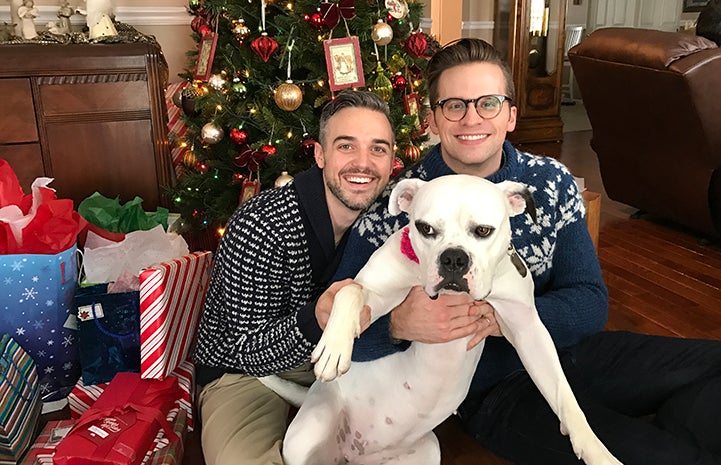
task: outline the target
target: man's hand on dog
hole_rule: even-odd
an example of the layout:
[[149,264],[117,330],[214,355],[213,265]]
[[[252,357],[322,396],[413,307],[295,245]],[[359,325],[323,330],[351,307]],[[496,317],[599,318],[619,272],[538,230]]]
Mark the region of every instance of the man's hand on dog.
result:
[[486,302],[476,302],[467,294],[443,294],[434,300],[430,299],[421,286],[414,286],[402,303],[391,312],[391,334],[394,339],[417,341],[427,343],[441,343],[473,335],[468,344],[469,351],[489,335],[498,336],[502,334],[495,317],[493,307]]

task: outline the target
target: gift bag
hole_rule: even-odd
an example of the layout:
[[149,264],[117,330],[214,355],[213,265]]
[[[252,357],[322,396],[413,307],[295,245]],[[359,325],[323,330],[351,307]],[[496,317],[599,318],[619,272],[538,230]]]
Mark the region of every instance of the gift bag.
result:
[[33,360],[21,346],[7,334],[3,334],[0,342],[0,464],[16,464],[32,442],[40,415],[42,404],[40,400],[37,369]]
[[52,401],[65,398],[80,376],[80,366],[78,356],[78,335],[75,321],[73,299],[77,282],[78,271],[76,253],[76,246],[57,254],[22,254],[0,255],[0,288],[2,292],[2,302],[0,316],[0,333],[12,334],[15,339],[34,360],[40,377],[39,383],[42,401]]
[[113,379],[107,388],[94,405],[80,417],[68,436],[58,445],[53,461],[57,465],[138,465],[156,445],[155,438],[161,428],[169,442],[177,441],[178,437],[166,418],[182,393],[175,378],[171,377],[162,380],[145,380],[135,373],[119,373]]
[[118,372],[138,372],[140,368],[139,292],[107,293],[107,283],[79,289],[76,294],[75,303],[78,317],[80,361],[84,383],[92,385],[109,382]]

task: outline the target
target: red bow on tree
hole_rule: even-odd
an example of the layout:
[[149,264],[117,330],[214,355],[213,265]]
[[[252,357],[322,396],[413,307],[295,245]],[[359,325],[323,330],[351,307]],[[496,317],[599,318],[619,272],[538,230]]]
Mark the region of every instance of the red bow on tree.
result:
[[239,155],[233,159],[233,163],[239,167],[246,167],[251,172],[257,172],[261,163],[270,155],[266,152],[261,150],[255,151],[249,146],[246,145],[241,151]]

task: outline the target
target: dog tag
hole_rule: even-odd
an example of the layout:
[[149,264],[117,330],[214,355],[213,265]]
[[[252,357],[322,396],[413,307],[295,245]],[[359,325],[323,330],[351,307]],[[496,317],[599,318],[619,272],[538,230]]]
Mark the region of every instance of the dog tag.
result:
[[512,263],[515,267],[521,276],[521,277],[525,277],[527,274],[527,269],[519,256],[512,245],[509,245],[508,251],[508,255],[509,255]]

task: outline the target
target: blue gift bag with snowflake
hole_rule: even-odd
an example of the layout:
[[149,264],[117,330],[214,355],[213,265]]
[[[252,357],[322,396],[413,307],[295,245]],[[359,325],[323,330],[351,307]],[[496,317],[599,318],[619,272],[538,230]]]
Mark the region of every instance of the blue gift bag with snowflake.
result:
[[80,377],[77,322],[74,312],[74,295],[77,284],[78,271],[76,245],[58,254],[22,254],[0,255],[0,333],[10,334],[36,362],[39,378],[40,395],[44,402],[58,400],[66,397]]

